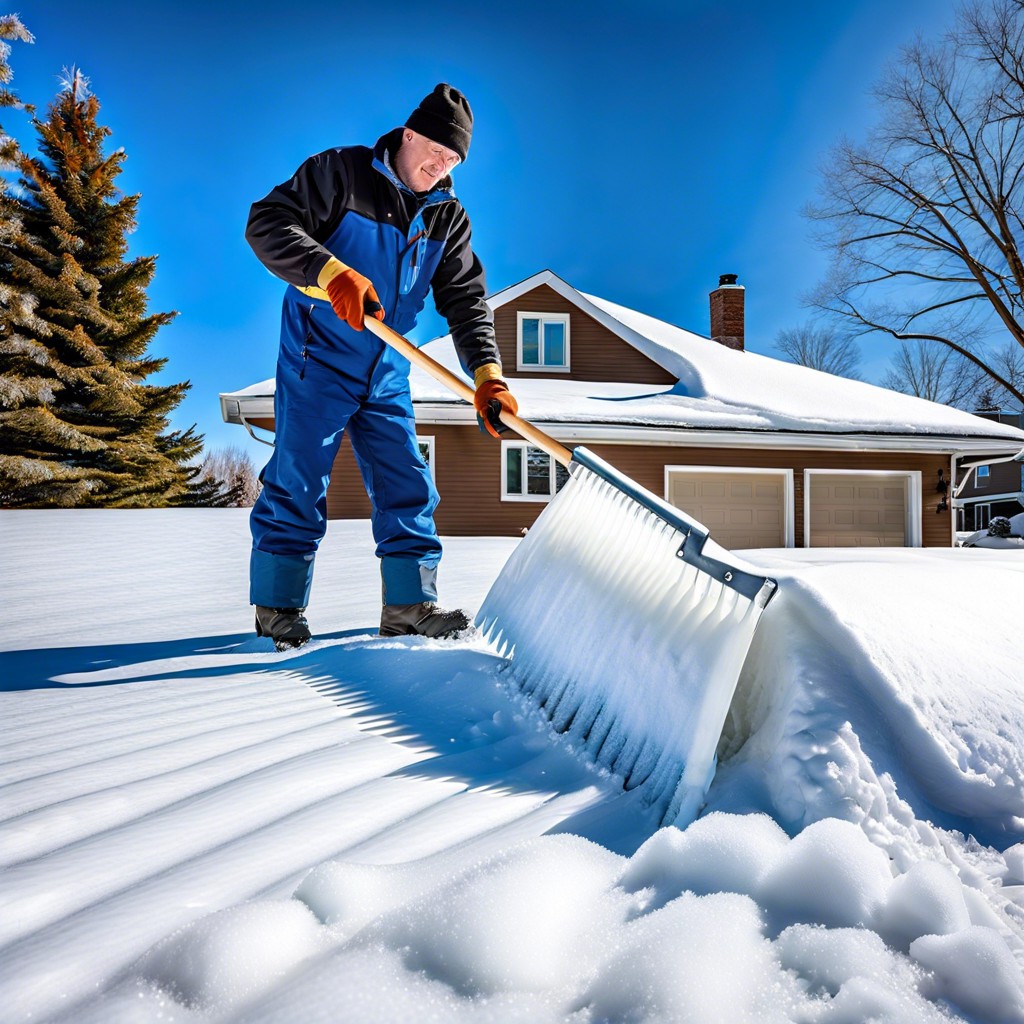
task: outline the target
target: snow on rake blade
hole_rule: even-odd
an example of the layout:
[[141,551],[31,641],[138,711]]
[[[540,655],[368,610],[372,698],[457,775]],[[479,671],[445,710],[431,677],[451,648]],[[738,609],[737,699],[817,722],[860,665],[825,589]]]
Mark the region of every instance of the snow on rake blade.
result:
[[585,449],[576,448],[572,476],[514,552],[489,592],[477,618],[482,631],[508,660],[505,671],[554,724],[598,764],[623,778],[626,789],[641,787],[645,801],[662,809],[664,822],[685,825],[697,815],[714,772],[716,748],[739,675],[761,613],[774,592],[775,582],[702,555],[707,530],[619,474]]

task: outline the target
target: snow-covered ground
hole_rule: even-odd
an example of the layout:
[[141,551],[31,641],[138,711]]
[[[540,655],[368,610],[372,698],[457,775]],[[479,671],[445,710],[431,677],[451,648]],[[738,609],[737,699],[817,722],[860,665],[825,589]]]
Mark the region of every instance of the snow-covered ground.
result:
[[[660,827],[638,800],[571,752],[499,678],[500,658],[482,642],[376,639],[379,581],[367,524],[334,522],[322,549],[310,618],[317,640],[285,656],[253,636],[246,594],[248,536],[245,511],[0,512],[4,589],[0,653],[0,1021],[102,1022],[651,1021],[709,1022],[1024,1021],[1024,556],[1019,550],[757,551],[744,556],[778,578],[782,590],[763,618],[733,703],[705,813],[684,831]],[[442,576],[445,602],[477,609],[516,540],[449,539]]]

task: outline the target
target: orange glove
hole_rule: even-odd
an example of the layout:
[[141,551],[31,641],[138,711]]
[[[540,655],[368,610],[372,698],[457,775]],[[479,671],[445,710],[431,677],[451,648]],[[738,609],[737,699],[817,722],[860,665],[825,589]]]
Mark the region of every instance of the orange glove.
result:
[[370,314],[383,322],[384,316],[383,307],[371,282],[352,268],[348,268],[332,277],[325,287],[334,311],[339,318],[346,321],[354,330],[360,331],[364,329],[364,317]]
[[518,413],[518,403],[508,389],[506,382],[498,377],[482,381],[475,390],[474,403],[480,428],[496,438],[509,429],[499,418],[501,412],[508,412],[514,415]]

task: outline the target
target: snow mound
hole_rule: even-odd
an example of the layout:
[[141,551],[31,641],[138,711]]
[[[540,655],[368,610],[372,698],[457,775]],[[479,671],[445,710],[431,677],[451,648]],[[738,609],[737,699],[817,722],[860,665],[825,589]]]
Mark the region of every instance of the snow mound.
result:
[[1024,1022],[1024,983],[1020,968],[1002,938],[990,928],[973,926],[950,935],[925,935],[911,943],[910,954],[923,966],[932,972],[930,988],[933,994],[956,1004],[968,1013],[984,1020],[1007,1022]]
[[830,818],[817,821],[794,838],[783,855],[777,859],[762,881],[759,894],[774,921],[818,923],[831,927],[868,926],[880,906],[885,902],[892,879],[888,858],[856,825],[839,819]]
[[139,971],[140,979],[162,988],[187,1007],[221,1011],[254,998],[273,987],[293,966],[311,956],[321,948],[322,938],[315,917],[297,900],[276,900],[243,904],[203,918],[160,943],[143,959]]
[[1009,532],[1007,536],[992,535],[987,528],[961,537],[959,542],[962,547],[978,547],[1008,550],[1017,549],[1024,549],[1024,511],[1009,518]]
[[699,897],[686,892],[668,904],[623,928],[619,949],[601,968],[576,1005],[589,1009],[592,1020],[780,1022],[792,1020],[791,1012],[804,1001],[796,979],[784,972],[767,939],[762,935],[760,910],[751,898],[725,892]]
[[291,902],[264,901],[212,915],[157,946],[141,963],[136,984],[151,996],[156,985],[181,1005],[207,1014],[234,1011],[247,1021],[318,1020],[311,1001],[344,991],[344,1008],[332,1005],[332,1020],[399,1020],[420,1000],[443,1021],[685,1020],[694,1022],[887,1021],[893,1024],[932,1024],[950,1019],[943,1002],[983,1022],[1020,1021],[1024,978],[1000,930],[972,922],[962,881],[948,866],[921,862],[901,875],[861,829],[847,821],[824,818],[790,839],[767,817],[714,813],[682,831],[668,826],[651,837],[631,858],[615,854],[574,835],[538,837],[472,863],[458,850],[408,863],[376,866],[338,861],[324,863],[302,879]]
[[390,915],[367,936],[367,941],[379,941],[404,953],[406,965],[445,982],[464,995],[485,997],[505,991],[541,991],[561,987],[565,979],[600,961],[626,916],[627,901],[611,889],[619,857],[576,836],[565,835],[529,842],[478,867],[454,883]]
[[[762,620],[737,688],[708,805],[714,809],[766,811],[791,834],[820,818],[835,817],[855,822],[905,870],[919,855],[923,822],[961,832],[1000,850],[1024,838],[1024,701],[1021,680],[1018,610],[1024,579],[1024,561],[998,552],[934,552],[818,553],[811,548],[800,552],[757,552],[762,567],[780,579],[780,593]],[[987,608],[981,645],[965,627],[967,608]],[[955,595],[947,583],[955,577]]]
[[767,815],[740,816],[716,812],[699,819],[684,831],[673,828],[661,829],[639,849],[619,882],[627,891],[634,892],[646,888],[653,890],[652,905],[663,905],[686,891],[700,895],[716,892],[732,892],[752,895],[759,892],[764,877],[786,850],[789,842],[787,834]]
[[961,546],[967,548],[986,548],[998,550],[1024,550],[1024,538],[1017,536],[1010,536],[1004,537],[990,534],[986,529],[971,534],[961,542]]
[[801,924],[786,929],[774,944],[780,965],[799,978],[806,995],[819,1010],[820,1016],[794,1016],[795,1020],[820,1020],[835,1024],[862,1024],[867,1021],[885,1024],[948,1024],[948,1014],[927,1000],[919,991],[926,975],[919,966],[889,949],[877,935],[864,929],[848,928],[833,929]]
[[922,861],[915,864],[904,874],[895,879],[889,891],[886,905],[876,914],[875,927],[891,946],[906,952],[914,940],[924,935],[948,935],[968,928],[971,922],[961,883],[949,866],[930,861]]

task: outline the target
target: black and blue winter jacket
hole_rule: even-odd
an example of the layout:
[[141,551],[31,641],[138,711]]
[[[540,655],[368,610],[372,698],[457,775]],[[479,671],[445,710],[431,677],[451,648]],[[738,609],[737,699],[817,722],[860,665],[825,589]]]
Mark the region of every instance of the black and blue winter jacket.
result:
[[270,271],[307,295],[326,301],[326,295],[318,287],[318,275],[332,255],[371,280],[385,309],[385,322],[401,333],[410,331],[432,287],[437,311],[447,320],[462,364],[469,373],[487,363],[500,363],[494,332],[493,314],[486,302],[483,266],[472,250],[470,221],[446,177],[427,195],[414,193],[393,172],[389,156],[401,144],[401,127],[382,137],[373,149],[361,146],[330,149],[307,159],[291,178],[252,205],[245,236],[259,258]]

